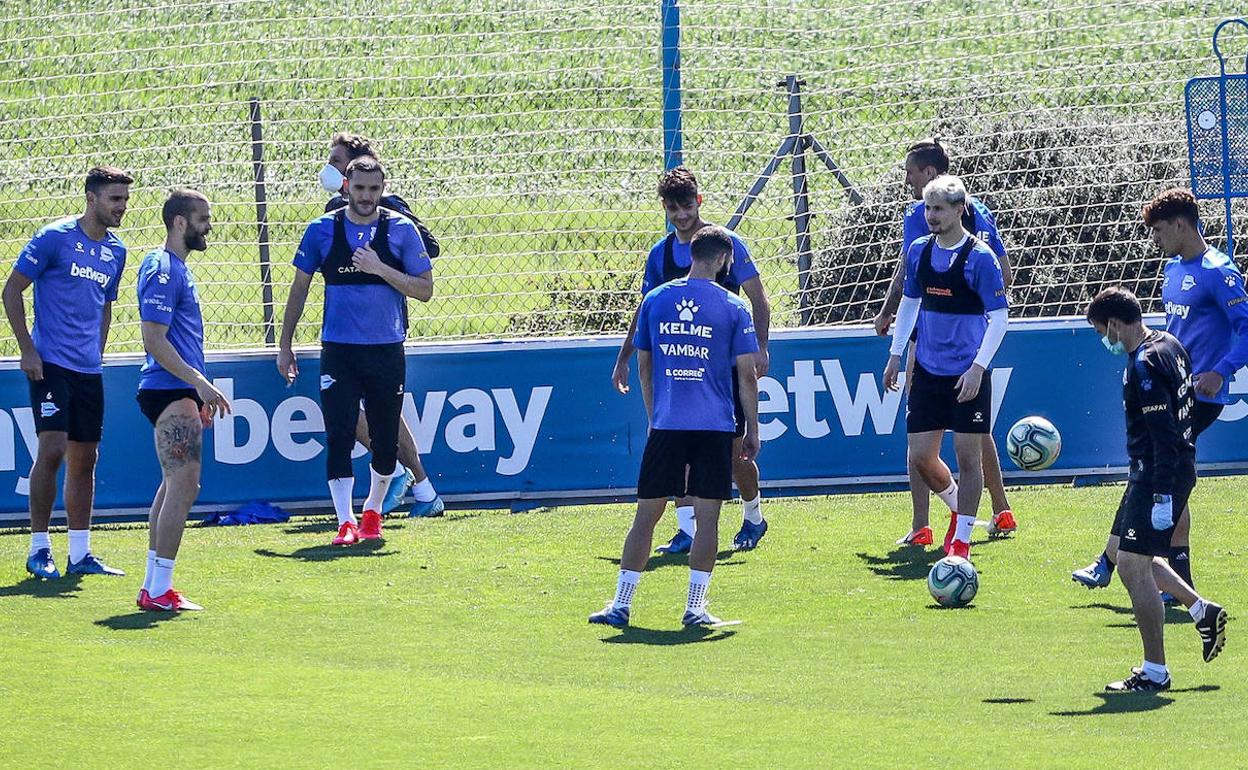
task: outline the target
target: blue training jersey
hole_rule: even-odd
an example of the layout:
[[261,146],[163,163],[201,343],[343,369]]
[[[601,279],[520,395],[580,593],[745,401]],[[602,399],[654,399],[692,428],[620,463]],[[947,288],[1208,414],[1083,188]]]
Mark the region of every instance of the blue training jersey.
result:
[[[960,376],[970,368],[983,340],[987,325],[986,315],[972,315],[938,312],[920,309],[915,358],[928,372],[941,376]],[[967,259],[964,272],[967,283],[983,303],[985,313],[1008,307],[1001,268],[998,259],[983,242],[976,239]],[[918,269],[924,246],[936,237],[929,235],[917,239],[911,246],[905,258],[906,271],[903,293],[906,298],[922,298],[922,289],[918,277]],[[933,270],[943,273],[950,269],[968,235],[950,250],[934,244],[931,261]]]
[[1229,383],[1237,371],[1248,364],[1248,295],[1245,291],[1244,279],[1231,258],[1210,246],[1202,255],[1189,261],[1177,256],[1164,265],[1162,291],[1168,331],[1180,341],[1190,354],[1194,374],[1213,371],[1222,375],[1225,381],[1219,393],[1213,399],[1198,395],[1197,400],[1226,404],[1233,403],[1229,390]]
[[[406,296],[387,283],[354,285],[326,285],[324,303],[321,339],[327,342],[358,344],[385,344],[401,342],[406,338]],[[388,241],[391,252],[401,259],[404,273],[418,275],[432,271],[432,265],[418,231],[411,221],[399,214],[393,214],[388,221]],[[328,256],[332,245],[335,213],[331,212],[312,221],[308,226],[293,261],[294,267],[313,275]],[[343,225],[348,244],[353,248],[371,243],[378,224],[359,225],[344,217]]]
[[[137,290],[141,320],[168,326],[166,337],[183,361],[201,374],[206,374],[202,315],[197,289],[189,268],[181,258],[162,247],[148,253],[140,264],[137,279]],[[189,388],[194,386],[168,372],[149,353],[140,372],[139,389],[163,390]]]
[[752,320],[745,302],[711,280],[685,278],[663,284],[646,295],[640,308],[634,344],[638,350],[650,351],[653,357],[653,405],[652,428],[664,430],[701,430],[731,432],[735,430],[733,387],[734,366],[738,356],[757,352],[758,345]]
[[[973,218],[973,227],[967,227],[968,231],[984,242],[999,259],[1005,258],[1006,251],[998,229],[995,217],[985,204],[973,197],[967,197],[968,210]],[[923,201],[917,201],[907,208],[903,220],[903,239],[901,253],[903,257],[908,254],[910,246],[919,238],[931,234],[925,216],[925,205]]]
[[19,254],[14,268],[33,282],[33,316],[32,337],[36,349],[43,361],[82,373],[98,373],[102,371],[101,327],[105,304],[116,301],[126,258],[126,248],[120,239],[110,231],[101,242],[90,239],[81,228],[77,218],[69,217],[49,224],[40,229]]
[[[732,263],[729,269],[729,279],[738,286],[760,275],[760,274],[743,239],[733,231],[728,231],[733,243]],[[667,235],[653,246],[648,255],[644,270],[641,293],[643,297],[655,288],[663,284],[664,258],[664,248]],[[673,262],[686,273],[692,264],[691,245],[687,242],[682,243],[677,237],[673,244]]]

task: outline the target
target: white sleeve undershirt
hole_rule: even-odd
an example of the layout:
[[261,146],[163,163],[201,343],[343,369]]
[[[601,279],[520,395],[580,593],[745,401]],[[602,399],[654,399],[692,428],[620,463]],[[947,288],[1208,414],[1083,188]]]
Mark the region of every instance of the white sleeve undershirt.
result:
[[975,364],[987,369],[1000,346],[1006,333],[1008,325],[1008,308],[1001,308],[987,313],[988,324],[978,352],[974,360]]
[[903,296],[899,305],[894,328],[892,343],[890,349],[890,355],[900,356],[904,354],[908,343],[917,323],[922,300],[918,298],[907,297]]

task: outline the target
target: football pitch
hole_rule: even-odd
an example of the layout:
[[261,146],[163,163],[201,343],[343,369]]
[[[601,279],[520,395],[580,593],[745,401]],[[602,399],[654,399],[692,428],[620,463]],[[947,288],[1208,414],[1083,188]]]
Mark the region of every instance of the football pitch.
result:
[[[680,629],[687,574],[684,557],[654,558],[634,604],[633,627],[623,632],[585,622],[610,597],[631,505],[595,506],[527,513],[455,512],[436,520],[391,519],[378,548],[332,549],[330,519],[297,519],[286,525],[189,530],[178,562],[178,586],[208,611],[171,616],[138,612],[132,603],[142,576],[147,531],[140,525],[101,527],[93,549],[130,576],[36,583],[24,578],[25,533],[0,536],[1,767],[464,767],[694,767],[787,768],[831,766],[901,768],[953,763],[975,767],[1108,767],[1146,757],[1172,757],[1186,767],[1229,767],[1245,755],[1248,688],[1237,613],[1248,604],[1240,543],[1248,479],[1202,480],[1194,496],[1194,565],[1198,588],[1231,612],[1227,650],[1211,664],[1201,663],[1199,640],[1185,612],[1170,610],[1166,629],[1174,689],[1162,695],[1104,695],[1101,688],[1141,662],[1139,639],[1120,583],[1092,593],[1070,582],[1069,573],[1098,554],[1122,487],[1026,487],[1011,492],[1021,529],[1011,539],[986,542],[980,529],[972,556],[981,576],[981,591],[969,609],[938,610],[923,581],[938,552],[891,545],[909,525],[906,493],[767,501],[771,532],[755,552],[722,552],[711,588],[712,611],[745,623],[717,631]],[[720,541],[727,544],[740,521],[740,506],[726,507]],[[54,534],[57,557],[64,560],[64,534]]]

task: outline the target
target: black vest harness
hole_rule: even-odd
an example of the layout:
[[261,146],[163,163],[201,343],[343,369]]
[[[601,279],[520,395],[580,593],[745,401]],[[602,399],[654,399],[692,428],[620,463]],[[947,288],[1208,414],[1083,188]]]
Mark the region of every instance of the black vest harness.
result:
[[982,299],[966,280],[965,269],[970,254],[976,243],[974,237],[968,236],[948,270],[941,272],[932,267],[932,256],[936,240],[934,236],[929,239],[922,252],[918,266],[917,277],[922,293],[921,301],[923,310],[952,314],[984,316],[985,307]]
[[[347,241],[345,229],[346,209],[335,212],[333,220],[333,238],[331,248],[320,268],[326,285],[349,285],[382,284],[386,283],[381,277],[360,271],[353,266],[352,255],[355,250]],[[390,215],[384,210],[380,210],[375,232],[370,244],[383,263],[402,272],[403,268],[402,261],[392,253],[388,243],[388,234]]]
[[[681,268],[674,261],[674,245],[676,241],[676,232],[671,232],[666,237],[664,243],[662,279],[662,283],[667,283],[679,279],[684,278],[688,275],[690,268]],[[724,267],[716,274],[715,281],[721,286],[732,293],[740,295],[740,286],[732,280],[730,262],[726,261]]]

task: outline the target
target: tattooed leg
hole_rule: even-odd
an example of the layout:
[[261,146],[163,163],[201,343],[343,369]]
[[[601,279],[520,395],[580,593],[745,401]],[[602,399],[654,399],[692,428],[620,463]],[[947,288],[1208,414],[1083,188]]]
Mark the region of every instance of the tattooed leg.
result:
[[156,519],[156,531],[153,539],[158,558],[176,559],[189,510],[198,496],[201,467],[202,439],[202,422],[194,401],[190,399],[182,399],[168,406],[158,420],[155,429],[156,450],[163,474],[162,486],[163,496]]

